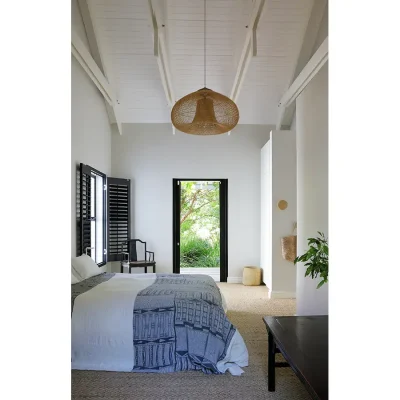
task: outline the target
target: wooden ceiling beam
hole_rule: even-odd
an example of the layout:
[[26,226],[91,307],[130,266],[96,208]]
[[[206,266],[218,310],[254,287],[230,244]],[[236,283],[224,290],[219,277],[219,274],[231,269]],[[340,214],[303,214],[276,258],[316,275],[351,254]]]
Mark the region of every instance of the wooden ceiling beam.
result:
[[[176,101],[175,97],[173,81],[170,66],[167,38],[167,6],[165,0],[148,0],[148,5],[151,24],[153,28],[153,51],[156,58],[159,71],[168,106],[172,109]],[[174,136],[176,133],[175,127],[172,124],[172,132]]]
[[[314,2],[304,36],[302,46],[300,51],[288,86],[292,85],[294,81],[298,76],[312,56],[316,41],[327,6],[327,0],[314,0]],[[285,106],[278,105],[278,118],[276,126],[276,130],[280,130],[284,127],[290,128],[293,118],[295,110],[295,102],[292,103]]]
[[238,64],[236,71],[232,89],[229,97],[235,102],[237,101],[252,57],[257,56],[257,37],[256,33],[259,21],[261,17],[265,4],[265,0],[254,0],[252,5],[249,20],[246,24],[246,32]]
[[108,81],[89,52],[77,33],[72,29],[71,32],[71,51],[74,56],[80,64],[90,78],[98,88],[109,105],[112,105],[114,101],[114,95],[108,82]]
[[[110,71],[107,67],[106,58],[100,47],[91,15],[89,6],[87,0],[78,0],[78,4],[88,40],[90,53],[87,52],[101,73],[108,85],[108,98],[105,97],[107,114],[112,128],[116,128],[119,134],[122,134],[122,124],[119,115],[120,104],[117,98],[115,87],[113,83],[112,75]],[[90,59],[86,53],[85,57],[86,61]],[[92,77],[84,67],[84,69],[93,81]],[[83,44],[85,50],[87,49]],[[88,61],[91,65],[93,64],[89,61]],[[100,90],[103,95],[105,94]],[[76,35],[75,36],[75,42],[76,40]],[[98,76],[98,71],[96,73]]]
[[[283,110],[296,100],[296,99],[301,93],[326,62],[327,62],[329,53],[328,50],[328,37],[327,37],[294,81],[289,88],[282,97],[279,103],[278,107]],[[281,117],[277,125],[280,130]]]
[[148,0],[150,18],[153,29],[154,45],[154,56],[156,57],[161,79],[168,105],[172,108],[175,103],[175,97],[171,72],[169,59],[169,55],[167,43],[167,27],[166,6],[166,2],[163,0]]

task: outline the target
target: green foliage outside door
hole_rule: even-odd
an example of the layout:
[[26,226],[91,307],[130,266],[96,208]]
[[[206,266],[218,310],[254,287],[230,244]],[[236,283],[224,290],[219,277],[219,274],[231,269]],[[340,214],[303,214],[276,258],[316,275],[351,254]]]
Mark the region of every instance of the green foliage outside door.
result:
[[180,268],[220,268],[220,181],[181,181],[180,216]]

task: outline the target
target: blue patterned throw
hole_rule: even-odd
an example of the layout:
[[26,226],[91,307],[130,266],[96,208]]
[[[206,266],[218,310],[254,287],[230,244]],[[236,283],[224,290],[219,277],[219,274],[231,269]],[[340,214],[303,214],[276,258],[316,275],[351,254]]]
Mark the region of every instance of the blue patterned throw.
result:
[[183,275],[157,274],[156,281],[138,294],[135,301],[133,313],[133,330],[134,364],[133,372],[172,372],[177,371],[200,370],[207,374],[218,374],[222,373],[217,369],[217,363],[225,357],[228,348],[236,329],[227,318],[222,306],[222,299],[218,288],[211,277],[203,275]]

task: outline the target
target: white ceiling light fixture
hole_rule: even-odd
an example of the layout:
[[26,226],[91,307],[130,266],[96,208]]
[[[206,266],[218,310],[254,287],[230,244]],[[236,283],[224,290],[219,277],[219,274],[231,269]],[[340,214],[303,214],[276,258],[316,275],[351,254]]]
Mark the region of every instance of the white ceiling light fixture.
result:
[[239,111],[237,105],[229,98],[206,87],[206,0],[204,0],[204,88],[198,90],[185,96],[176,102],[171,112],[171,121],[175,128],[185,133],[196,135],[216,135],[230,132],[237,124],[239,120]]

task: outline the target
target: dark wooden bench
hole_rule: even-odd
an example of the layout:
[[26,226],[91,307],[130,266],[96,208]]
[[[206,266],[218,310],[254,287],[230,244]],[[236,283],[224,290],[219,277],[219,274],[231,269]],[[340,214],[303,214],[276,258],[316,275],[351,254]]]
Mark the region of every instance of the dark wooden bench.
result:
[[[269,317],[262,317],[268,332],[268,391],[275,391],[275,367],[290,366],[303,383],[313,399],[324,400],[328,400],[328,316],[303,316]],[[288,363],[277,363],[275,359],[275,353],[281,353]]]

